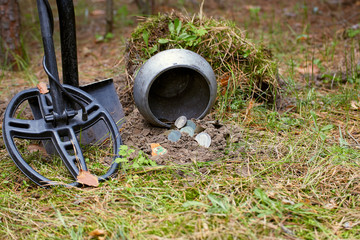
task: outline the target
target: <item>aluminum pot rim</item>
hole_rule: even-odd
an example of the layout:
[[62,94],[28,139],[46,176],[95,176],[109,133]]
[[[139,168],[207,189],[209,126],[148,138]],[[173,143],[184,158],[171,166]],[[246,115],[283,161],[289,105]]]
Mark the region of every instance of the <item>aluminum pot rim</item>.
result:
[[[209,98],[206,107],[202,113],[198,116],[196,116],[196,119],[200,119],[206,116],[210,110],[216,100],[217,90],[217,84],[215,75],[211,66],[202,56],[195,52],[185,49],[170,49],[159,52],[147,60],[141,67],[137,73],[135,77],[134,84],[134,94],[137,88],[144,93],[139,96],[134,95],[135,104],[140,112],[145,118],[146,120],[155,125],[159,126],[168,127],[172,127],[166,123],[159,120],[157,116],[154,115],[150,108],[149,101],[149,93],[153,83],[157,80],[159,76],[172,69],[180,68],[184,68],[192,70],[196,72],[202,76],[206,81],[209,93]],[[142,78],[145,78],[146,74],[146,69],[151,67],[155,63],[158,58],[167,53],[170,53],[171,58],[174,58],[176,54],[186,54],[196,57],[194,58],[190,58],[190,63],[186,63],[186,58],[185,61],[180,57],[178,58],[181,63],[173,62],[166,62],[159,60],[161,65],[162,64],[165,66],[160,67],[160,71],[155,74],[151,74],[146,77],[152,79],[146,84],[147,88],[143,91],[139,82],[143,83]],[[196,64],[196,61],[199,61],[199,64]],[[141,80],[137,81],[135,80],[140,78]],[[138,105],[143,105],[143,107],[139,107]],[[200,63],[203,68],[199,67]],[[142,111],[146,112],[144,115]],[[147,114],[149,118],[145,116]]]
[[160,76],[164,73],[172,69],[179,68],[185,68],[193,70],[200,74],[206,81],[207,83],[208,89],[210,93],[209,100],[207,105],[205,109],[201,114],[200,116],[196,117],[196,119],[200,119],[206,116],[206,114],[212,109],[210,109],[213,104],[214,101],[211,101],[211,86],[210,88],[211,83],[209,79],[197,68],[192,65],[189,65],[177,64],[168,67],[162,70],[162,71],[155,75],[155,77],[149,82],[149,86],[146,90],[144,97],[146,97],[147,101],[145,103],[148,110],[149,108],[149,112],[156,122],[161,125],[165,127],[171,127],[171,125],[165,123],[159,120],[153,113],[150,108],[148,98],[149,100],[149,93],[151,88],[153,84],[157,79]]

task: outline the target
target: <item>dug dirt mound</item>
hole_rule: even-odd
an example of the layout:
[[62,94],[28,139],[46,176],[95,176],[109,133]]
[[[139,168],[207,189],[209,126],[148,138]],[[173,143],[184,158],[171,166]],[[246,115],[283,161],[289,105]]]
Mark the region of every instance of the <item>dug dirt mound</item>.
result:
[[189,16],[178,12],[172,12],[169,14],[160,14],[156,16],[149,17],[145,22],[139,24],[137,28],[133,31],[130,38],[127,43],[127,47],[125,53],[127,79],[129,88],[132,89],[135,76],[139,69],[149,58],[162,51],[170,49],[186,49],[197,53],[207,60],[213,69],[217,77],[218,91],[218,100],[215,108],[219,110],[224,103],[230,105],[237,109],[241,107],[234,107],[240,102],[245,102],[253,98],[261,102],[273,103],[279,96],[281,92],[278,80],[279,77],[277,68],[277,64],[273,59],[271,51],[263,46],[255,44],[252,40],[245,38],[246,34],[241,29],[237,28],[233,22],[225,20],[218,20],[200,15]]
[[[237,154],[229,150],[229,144],[238,142],[241,138],[243,130],[239,126],[229,125],[216,121],[214,121],[210,115],[201,120],[193,120],[199,129],[208,134],[211,138],[211,144],[209,148],[206,148],[198,144],[194,137],[190,137],[187,133],[183,133],[180,139],[176,142],[168,141],[168,134],[170,130],[152,126],[143,118],[137,109],[134,109],[126,118],[126,123],[123,125],[121,133],[124,144],[132,148],[142,151],[158,164],[167,165],[172,163],[177,164],[181,164],[211,161],[227,156],[227,158],[235,157]],[[162,155],[152,156],[151,153],[152,152],[151,145],[153,143],[157,143],[167,150],[166,154]]]

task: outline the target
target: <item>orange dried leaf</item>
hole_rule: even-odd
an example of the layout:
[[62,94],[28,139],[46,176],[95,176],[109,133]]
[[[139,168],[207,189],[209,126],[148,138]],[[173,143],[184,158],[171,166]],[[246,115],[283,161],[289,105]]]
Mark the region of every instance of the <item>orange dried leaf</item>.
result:
[[89,233],[90,238],[91,237],[97,237],[106,235],[106,231],[105,230],[97,229],[96,229],[92,231]]
[[95,16],[100,16],[105,15],[105,11],[103,10],[95,10],[91,12],[90,15]]
[[79,175],[77,177],[77,182],[78,182],[85,185],[90,186],[96,187],[99,186],[99,182],[97,177],[93,175],[88,171],[83,171],[85,170],[80,169]]
[[317,74],[319,73],[319,69],[316,65],[312,65],[310,64],[304,67],[299,67],[295,69],[301,74]]
[[251,99],[248,104],[246,111],[246,116],[249,116],[253,107],[255,102],[254,99]]
[[228,83],[230,76],[225,76],[224,78],[220,79],[220,83],[221,87],[224,87],[228,85]]
[[37,87],[39,91],[41,94],[45,94],[49,92],[48,88],[47,87],[46,83],[42,82],[39,82],[37,85]]
[[353,99],[350,103],[350,108],[353,110],[360,110],[360,102],[358,101],[354,101]]

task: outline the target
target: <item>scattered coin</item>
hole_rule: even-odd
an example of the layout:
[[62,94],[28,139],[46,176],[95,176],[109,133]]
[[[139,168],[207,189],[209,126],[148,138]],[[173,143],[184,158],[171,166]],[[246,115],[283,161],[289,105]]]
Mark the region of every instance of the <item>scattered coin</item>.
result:
[[177,119],[176,120],[174,124],[178,129],[180,129],[186,125],[187,121],[187,120],[186,116],[181,116]]
[[170,132],[168,136],[168,140],[173,141],[171,142],[176,142],[180,139],[181,135],[181,132],[177,130],[174,130]]
[[168,136],[171,132],[172,131],[174,130],[168,129],[170,130],[166,130],[163,134],[163,135]]
[[189,120],[187,120],[186,126],[188,126],[192,128],[193,128],[194,132],[196,128],[197,127],[195,123],[193,121]]
[[211,142],[211,137],[209,136],[210,135],[204,132],[202,132],[198,134],[195,138],[195,139],[198,143],[201,146],[205,146],[203,147],[208,148],[210,146]]
[[183,132],[188,133],[190,137],[193,137],[194,135],[194,129],[192,127],[188,126],[184,127],[180,130],[181,134]]

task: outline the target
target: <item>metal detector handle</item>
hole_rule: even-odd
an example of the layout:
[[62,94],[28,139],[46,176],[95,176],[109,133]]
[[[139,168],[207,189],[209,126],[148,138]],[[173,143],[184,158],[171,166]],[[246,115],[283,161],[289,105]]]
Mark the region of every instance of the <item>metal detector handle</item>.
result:
[[63,83],[76,87],[79,87],[78,67],[77,58],[76,33],[76,29],[74,7],[72,0],[57,0],[57,5],[59,17],[60,29],[61,47],[62,61]]
[[59,77],[54,46],[53,39],[53,18],[51,10],[49,4],[46,0],[37,0],[37,4],[40,23],[42,37],[44,49],[45,61],[46,67],[51,74],[52,77],[49,76],[50,94],[53,100],[53,107],[54,115],[56,115],[60,118],[62,118],[66,115],[65,112],[65,104],[62,95],[61,90],[58,85],[55,81],[60,82]]

